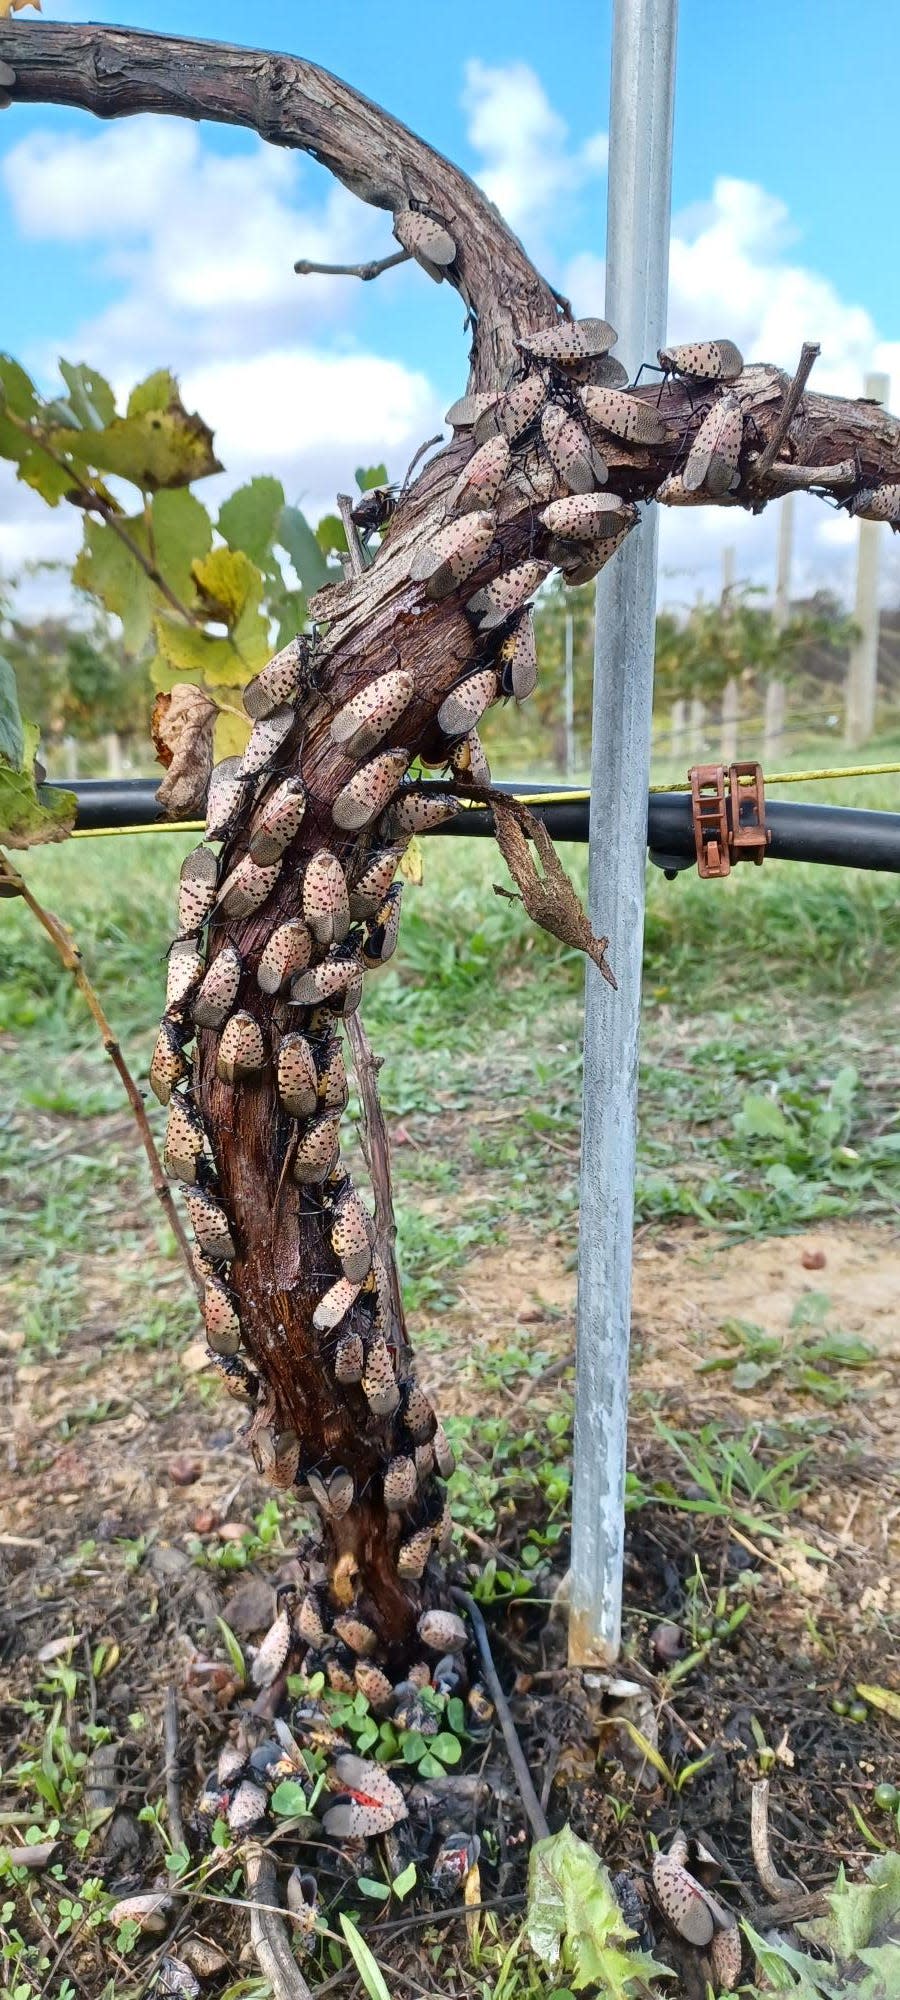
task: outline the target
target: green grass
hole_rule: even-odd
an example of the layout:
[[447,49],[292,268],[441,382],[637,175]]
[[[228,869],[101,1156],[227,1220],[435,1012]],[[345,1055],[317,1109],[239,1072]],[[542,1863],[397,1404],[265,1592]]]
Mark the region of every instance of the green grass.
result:
[[[671,885],[649,870],[637,1207],[641,1220],[691,1219],[743,1233],[799,1228],[824,1215],[887,1214],[896,1200],[900,1144],[896,1113],[900,1059],[884,1028],[900,971],[895,878],[772,863],[711,885],[685,875]],[[412,1308],[438,1315],[454,1297],[453,1271],[476,1249],[499,1237],[515,1218],[537,1228],[574,1226],[579,1126],[582,960],[530,924],[519,905],[493,895],[504,866],[489,842],[426,843],[424,887],[408,888],[400,946],[391,968],[368,985],[365,1018],[385,1062],[382,1081],[389,1116],[411,1142],[394,1148],[402,1255]],[[52,1347],[73,1311],[79,1251],[113,1249],[124,1211],[124,1237],[152,1204],[119,1091],[76,990],[23,905],[7,900],[0,911],[4,958],[0,1026],[6,1037],[0,1155],[6,1175],[0,1207],[10,1257],[24,1256],[41,1264],[40,1285],[28,1314]],[[27,857],[27,873],[38,894],[68,922],[136,1073],[145,1074],[160,1005],[177,870],[189,840],[154,834],[144,839],[76,842]],[[584,888],[586,851],[568,847],[563,856],[579,889]],[[145,1311],[135,1316],[149,1345],[157,1336]]]

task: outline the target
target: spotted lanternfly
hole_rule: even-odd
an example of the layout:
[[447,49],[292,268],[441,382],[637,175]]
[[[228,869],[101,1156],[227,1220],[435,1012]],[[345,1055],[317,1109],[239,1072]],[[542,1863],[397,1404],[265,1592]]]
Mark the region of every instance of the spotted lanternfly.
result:
[[385,1469],[383,1487],[385,1505],[392,1511],[399,1511],[411,1505],[417,1496],[418,1484],[415,1463],[412,1457],[401,1455],[391,1459]]
[[336,856],[327,849],[320,849],[311,857],[304,874],[302,897],[304,918],[313,936],[320,944],[329,945],[342,942],[351,926],[347,885],[341,865]]
[[461,1618],[451,1612],[437,1608],[425,1611],[419,1619],[417,1628],[420,1639],[427,1649],[440,1655],[464,1650],[468,1643],[468,1631]]
[[431,1887],[439,1902],[446,1904],[461,1890],[471,1872],[478,1864],[480,1853],[480,1840],[477,1834],[451,1833],[444,1839],[433,1864],[430,1877]]
[[357,1191],[350,1187],[335,1211],[331,1227],[331,1245],[342,1266],[346,1278],[360,1284],[371,1266],[374,1224]]
[[491,1727],[495,1719],[495,1709],[481,1683],[477,1681],[472,1684],[467,1697],[467,1707],[470,1719],[470,1727],[474,1731],[483,1732]]
[[659,1852],[653,1858],[651,1874],[654,1892],[664,1914],[677,1932],[694,1946],[703,1947],[710,1943],[716,1927],[708,1892],[695,1880],[675,1854]]
[[354,1384],[361,1381],[365,1364],[364,1346],[361,1337],[357,1334],[349,1334],[338,1341],[334,1355],[334,1369],[335,1379],[342,1384]]
[[279,859],[296,834],[304,816],[307,800],[306,789],[300,777],[291,777],[282,782],[267,801],[250,829],[248,844],[251,856],[258,863],[268,865]]
[[708,381],[731,381],[739,376],[743,368],[743,358],[737,346],[730,340],[721,339],[675,345],[658,351],[659,364],[666,374],[673,374],[687,380]]
[[205,833],[208,839],[222,839],[230,833],[247,791],[246,783],[239,774],[240,758],[235,756],[224,760],[213,768],[207,798]]
[[582,426],[559,405],[551,403],[542,411],[541,434],[548,455],[555,469],[571,493],[589,493],[606,483],[608,476],[607,465]]
[[257,983],[262,991],[269,994],[278,994],[290,980],[308,966],[312,951],[312,938],[306,925],[300,919],[290,919],[276,928],[269,938],[261,956],[257,972]]
[[209,1345],[219,1355],[234,1355],[240,1346],[241,1334],[240,1322],[230,1291],[215,1275],[206,1279],[202,1310]]
[[194,1022],[198,1028],[219,1028],[231,1011],[238,992],[242,970],[242,960],[235,946],[228,942],[217,955],[207,970],[191,1007]]
[[428,1738],[436,1735],[440,1729],[440,1719],[434,1709],[421,1699],[421,1690],[431,1685],[430,1669],[423,1664],[420,1678],[416,1677],[417,1671],[414,1667],[406,1680],[397,1684],[394,1691],[395,1697],[394,1726],[396,1730],[415,1732]]
[[386,963],[393,954],[397,943],[401,911],[402,883],[395,883],[388,891],[383,903],[367,924],[361,947],[362,964],[368,969],[373,969]]
[[[334,1692],[351,1695],[356,1694],[356,1687],[352,1669],[352,1657],[342,1647],[340,1656],[337,1652],[331,1652],[327,1657],[325,1669],[329,1686]],[[344,1659],[341,1655],[345,1655],[348,1664],[344,1664]]]
[[333,1621],[333,1633],[358,1656],[370,1657],[377,1648],[377,1635],[371,1626],[354,1614],[349,1612],[339,1614]]
[[345,990],[349,981],[359,969],[359,959],[352,949],[338,948],[332,950],[325,959],[294,981],[291,988],[291,1004],[306,1007],[316,1007]]
[[558,320],[554,325],[526,335],[516,341],[516,345],[524,352],[538,359],[564,365],[604,356],[615,343],[618,336],[615,329],[603,319],[587,318],[578,320]]
[[266,1065],[267,1055],[262,1033],[258,1023],[246,1010],[240,1010],[230,1016],[223,1028],[216,1052],[216,1073],[221,1079],[233,1084],[260,1072]]
[[455,241],[443,224],[431,216],[410,208],[402,208],[394,214],[393,232],[398,242],[437,283],[443,282],[446,267],[453,263],[457,253]]
[[169,1177],[188,1184],[196,1182],[197,1162],[204,1150],[205,1132],[203,1122],[191,1100],[175,1093],[169,1102],[164,1151],[164,1164],[166,1173]]
[[381,530],[391,519],[397,507],[397,488],[390,484],[383,484],[366,489],[350,509],[350,517],[366,541],[373,532]]
[[177,1011],[200,984],[205,970],[205,960],[190,941],[178,941],[172,947],[169,954],[166,987],[166,1007],[168,1011]]
[[149,1072],[150,1087],[161,1104],[167,1104],[174,1086],[189,1074],[189,1064],[183,1052],[181,1036],[173,1023],[164,1017],[160,1025]]
[[477,449],[464,468],[451,490],[448,500],[448,511],[459,514],[491,506],[499,493],[509,470],[510,460],[510,447],[507,437],[501,433],[489,439]]
[[683,477],[680,473],[670,473],[655,492],[654,498],[660,504],[670,506],[699,506],[707,504],[707,497],[702,490],[688,491],[685,487]]
[[487,757],[477,730],[473,729],[451,748],[450,763],[456,780],[468,786],[489,786],[491,782],[491,772]]
[[900,483],[883,483],[877,486],[860,489],[850,500],[849,511],[854,517],[875,521],[887,521],[896,527],[900,525]]
[[414,1458],[417,1476],[420,1484],[424,1485],[434,1470],[435,1464],[433,1447],[430,1442],[415,1445]]
[[203,1188],[187,1188],[185,1198],[191,1223],[201,1250],[215,1261],[230,1261],[235,1257],[236,1251],[226,1214],[220,1203]]
[[390,1326],[393,1307],[390,1280],[387,1266],[377,1251],[373,1255],[372,1270],[367,1285],[374,1286],[377,1302],[376,1322],[384,1329]]
[[308,1645],[317,1648],[323,1644],[326,1636],[318,1596],[309,1590],[302,1599],[296,1613],[295,1623],[298,1636]]
[[256,1403],[260,1389],[259,1377],[249,1369],[241,1356],[222,1356],[208,1348],[208,1358],[219,1374],[226,1392],[233,1398],[252,1405]]
[[484,668],[466,677],[442,702],[437,715],[438,726],[448,737],[465,734],[476,725],[489,706],[498,698],[498,682],[494,668]]
[[496,527],[496,516],[492,508],[456,517],[434,533],[430,540],[417,552],[410,566],[410,578],[414,581],[427,581],[426,594],[432,599],[441,599],[469,577],[485,558],[493,540]]
[[250,915],[264,903],[277,882],[282,862],[276,861],[272,866],[260,867],[249,854],[242,858],[228,876],[219,893],[216,908],[220,916],[233,919]]
[[302,635],[298,635],[273,657],[243,691],[243,704],[246,712],[254,722],[267,718],[283,705],[293,702],[302,684],[309,661],[309,643]]
[[207,1279],[215,1275],[215,1269],[210,1259],[200,1251],[199,1246],[195,1244],[191,1250],[191,1260],[193,1269],[197,1276],[205,1283]]
[[227,1810],[227,1819],[230,1830],[239,1837],[247,1833],[265,1817],[268,1805],[267,1793],[263,1787],[249,1779],[244,1779],[237,1786]]
[[336,1758],[328,1781],[345,1796],[345,1802],[334,1805],[322,1817],[326,1833],[337,1839],[369,1838],[384,1833],[408,1817],[408,1809],[402,1793],[384,1767],[352,1754],[344,1754]]
[[436,1422],[434,1411],[427,1396],[417,1382],[413,1381],[407,1391],[404,1404],[403,1421],[406,1429],[416,1444],[430,1441],[434,1433]]
[[477,618],[481,629],[486,630],[496,627],[525,605],[532,593],[549,573],[549,564],[529,559],[497,577],[493,582],[474,594],[465,608]]
[[592,493],[564,497],[553,502],[543,510],[540,520],[550,533],[566,541],[591,542],[614,536],[633,523],[635,512],[633,504],[613,493]]
[[400,1545],[397,1558],[397,1566],[398,1574],[405,1579],[418,1581],[424,1573],[431,1550],[433,1539],[433,1531],[429,1525],[419,1529],[405,1542]]
[[453,1518],[449,1502],[445,1501],[439,1521],[436,1538],[439,1551],[444,1554],[448,1553],[452,1545],[453,1535]]
[[429,831],[460,811],[459,800],[451,795],[430,796],[410,786],[403,790],[389,811],[386,823],[391,835],[410,836]]
[[108,1912],[109,1920],[118,1924],[129,1922],[146,1935],[159,1935],[167,1929],[171,1899],[166,1893],[144,1894],[120,1899]]
[[579,389],[579,396],[589,420],[603,430],[628,442],[649,445],[662,442],[666,434],[663,420],[652,406],[636,397],[608,387],[589,385]]
[[484,445],[490,437],[497,433],[503,434],[511,441],[516,440],[531,424],[543,406],[547,395],[545,384],[539,375],[533,373],[509,390],[478,418],[473,430],[478,447]]
[[356,771],[337,795],[332,806],[332,818],[338,827],[346,831],[357,831],[370,824],[386,807],[395,793],[409,765],[411,752],[397,747],[378,754]]
[[501,642],[497,656],[501,672],[501,685],[503,693],[511,695],[521,703],[534,692],[538,677],[538,666],[534,626],[531,610],[527,609],[517,616],[515,624]]
[[283,1666],[290,1650],[292,1635],[290,1620],[286,1611],[282,1609],[276,1617],[257,1650],[251,1666],[251,1673],[254,1684],[260,1688],[270,1686]]
[[445,421],[455,429],[472,429],[481,416],[499,400],[499,391],[467,394],[457,400],[446,413]]
[[298,1944],[302,1951],[309,1952],[313,1949],[318,1913],[318,1890],[315,1876],[296,1867],[289,1874],[285,1892],[287,1907],[294,1924]]
[[243,1772],[247,1763],[246,1751],[233,1743],[227,1743],[219,1754],[216,1770],[216,1778],[220,1787],[231,1785]]
[[271,764],[272,760],[288,739],[296,723],[296,712],[291,704],[283,704],[255,723],[238,768],[240,776],[245,779],[257,775]]
[[353,1502],[355,1489],[352,1475],[345,1467],[337,1467],[328,1477],[311,1472],[307,1475],[308,1483],[316,1504],[329,1516],[338,1520],[346,1515]]
[[583,383],[616,388],[623,387],[629,382],[628,370],[612,353],[603,357],[580,365],[568,371],[569,379]]
[[562,544],[557,545],[560,566],[565,583],[574,586],[591,580],[618,551],[637,520],[637,509],[633,519],[615,535],[575,546]]
[[433,1447],[437,1469],[442,1478],[450,1478],[455,1468],[455,1456],[443,1425],[438,1422],[433,1433],[431,1442]]
[[378,1335],[372,1342],[367,1352],[362,1380],[363,1392],[373,1415],[381,1419],[394,1413],[400,1403],[400,1391],[396,1380],[391,1352],[384,1338]]
[[379,908],[392,881],[405,849],[405,843],[381,849],[367,858],[364,870],[350,888],[349,898],[351,915],[357,920],[373,914]]
[[732,1992],[737,1989],[740,1978],[742,1965],[742,1951],[740,1933],[735,1922],[724,1929],[717,1929],[710,1944],[710,1954],[717,1990],[721,1992]]
[[195,935],[202,928],[215,902],[218,862],[210,847],[199,846],[187,856],[180,871],[178,905],[178,926],[181,933],[188,936]]
[[290,1171],[294,1181],[302,1185],[316,1184],[325,1179],[335,1166],[339,1155],[339,1117],[330,1113],[311,1122],[300,1139],[293,1157]]
[[320,1104],[323,1109],[340,1111],[345,1108],[349,1095],[346,1071],[342,1050],[337,1039],[332,1039],[328,1044],[318,1086]]
[[360,1284],[343,1275],[324,1294],[312,1315],[312,1325],[317,1332],[331,1331],[348,1314],[359,1295]]
[[354,1670],[354,1676],[357,1687],[368,1702],[372,1712],[378,1716],[384,1716],[393,1707],[394,1693],[392,1684],[387,1676],[381,1670],[364,1659],[359,1659]]
[[726,494],[735,483],[743,434],[743,418],[739,399],[732,392],[727,392],[714,403],[701,424],[690,450],[682,475],[685,488],[689,492],[701,489],[716,497]]
[[380,676],[366,686],[333,716],[330,726],[331,741],[342,748],[346,756],[353,759],[368,756],[403,714],[413,696],[415,684],[413,674],[397,669]]

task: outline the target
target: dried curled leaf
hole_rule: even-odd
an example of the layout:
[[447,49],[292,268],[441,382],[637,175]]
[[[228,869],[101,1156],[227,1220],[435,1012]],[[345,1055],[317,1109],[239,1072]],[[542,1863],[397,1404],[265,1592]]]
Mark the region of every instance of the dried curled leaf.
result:
[[[604,955],[609,939],[595,936],[545,826],[517,800],[514,805],[507,796],[491,791],[490,800],[494,814],[497,841],[525,908],[532,920],[567,945],[575,947],[591,958],[609,984],[615,987],[616,981]],[[539,871],[528,845],[529,837],[534,844],[543,872]],[[495,888],[495,892],[505,896],[510,892]]]
[[157,791],[156,798],[166,817],[175,820],[198,817],[203,813],[213,765],[213,733],[218,710],[216,703],[199,688],[189,683],[177,683],[170,692],[157,694],[151,717],[151,730],[157,759],[165,768],[166,774]]

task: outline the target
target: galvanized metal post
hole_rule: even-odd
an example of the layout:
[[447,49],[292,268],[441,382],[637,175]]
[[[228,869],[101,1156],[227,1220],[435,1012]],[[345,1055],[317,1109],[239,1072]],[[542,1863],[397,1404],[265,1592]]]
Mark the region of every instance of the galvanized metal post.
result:
[[[878,583],[881,548],[884,537],[883,524],[862,520],[858,524],[858,546],[854,618],[859,635],[851,648],[845,691],[845,741],[850,748],[860,748],[874,733],[877,690],[879,627]],[[890,392],[890,379],[882,373],[869,373],[865,379],[865,397],[885,405]]]
[[[653,508],[598,579],[593,714],[589,905],[594,930],[608,932],[619,991],[613,992],[589,963],[586,990],[569,1657],[574,1665],[604,1665],[615,1659],[620,1645],[624,1526],[624,1502],[639,1024],[647,838],[647,792],[650,763],[656,580],[657,522]],[[665,342],[677,0],[614,0],[607,233],[606,314],[619,331],[618,353],[632,373]]]

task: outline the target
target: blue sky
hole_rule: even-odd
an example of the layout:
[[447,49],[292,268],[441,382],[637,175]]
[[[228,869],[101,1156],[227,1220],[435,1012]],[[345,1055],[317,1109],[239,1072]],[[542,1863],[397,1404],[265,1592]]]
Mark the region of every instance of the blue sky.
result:
[[[405,268],[372,285],[293,278],[294,256],[368,256],[392,248],[388,217],[361,209],[314,165],[227,129],[156,120],[99,122],[50,107],[11,108],[0,125],[0,265],[5,275],[0,341],[48,381],[56,353],[94,360],[121,384],[164,362],[180,371],[186,392],[215,424],[232,485],[253,471],[275,470],[315,513],[361,457],[386,454],[394,473],[435,426],[465,375],[461,308],[454,293]],[[753,357],[790,365],[804,336],[823,342],[815,386],[858,393],[867,366],[895,372],[900,397],[900,281],[892,249],[897,190],[895,80],[900,71],[900,8],[894,0],[682,0],[676,104],[670,336],[731,333]],[[279,0],[252,12],[234,0],[64,4],[45,0],[45,18],[90,18],[258,44],[302,54],[345,77],[463,164],[501,202],[537,259],[583,310],[602,305],[611,6],[607,0],[491,0],[393,0],[379,8],[348,0],[308,9]],[[665,521],[662,595],[678,602],[715,586],[722,543],[737,542],[739,574],[771,575],[774,521],[693,513]],[[72,516],[48,516],[6,478],[0,479],[0,567],[15,571],[27,552],[60,553],[78,537]],[[852,529],[813,503],[802,511],[797,583],[851,579]]]

